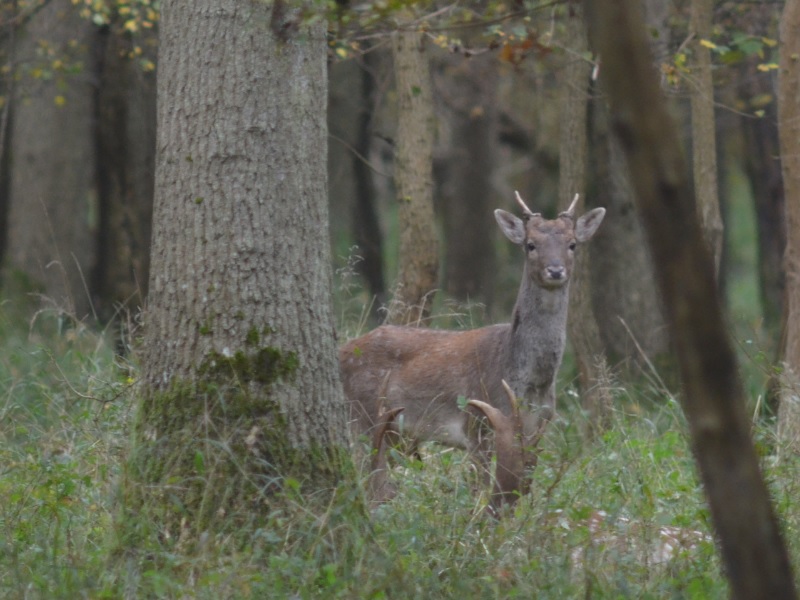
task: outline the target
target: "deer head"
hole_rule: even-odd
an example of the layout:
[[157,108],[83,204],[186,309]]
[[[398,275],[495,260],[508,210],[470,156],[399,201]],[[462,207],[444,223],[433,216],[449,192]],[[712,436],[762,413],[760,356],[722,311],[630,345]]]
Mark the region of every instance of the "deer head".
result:
[[530,486],[530,476],[537,463],[538,456],[537,447],[544,430],[544,423],[535,419],[525,411],[520,410],[519,402],[509,385],[503,379],[502,384],[511,404],[512,412],[510,417],[492,405],[479,400],[469,400],[467,404],[476,408],[484,414],[494,432],[494,442],[496,461],[495,483],[492,501],[493,508],[498,509],[504,505],[511,505],[523,494],[528,493]]
[[521,219],[502,209],[495,210],[495,218],[506,237],[514,243],[522,246],[527,257],[526,266],[528,274],[541,288],[560,288],[568,282],[571,274],[576,246],[589,240],[597,230],[605,216],[605,208],[596,208],[576,219],[574,214],[578,199],[577,194],[570,207],[553,220],[544,219],[541,214],[531,212],[517,191],[516,200],[521,207],[523,215]]

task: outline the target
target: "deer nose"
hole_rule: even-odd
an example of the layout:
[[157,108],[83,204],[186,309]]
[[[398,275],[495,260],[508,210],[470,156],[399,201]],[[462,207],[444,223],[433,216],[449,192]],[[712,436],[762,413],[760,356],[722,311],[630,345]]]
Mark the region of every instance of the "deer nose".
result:
[[554,280],[560,280],[565,279],[566,275],[566,271],[565,267],[561,266],[550,266],[546,268],[546,272],[549,279]]

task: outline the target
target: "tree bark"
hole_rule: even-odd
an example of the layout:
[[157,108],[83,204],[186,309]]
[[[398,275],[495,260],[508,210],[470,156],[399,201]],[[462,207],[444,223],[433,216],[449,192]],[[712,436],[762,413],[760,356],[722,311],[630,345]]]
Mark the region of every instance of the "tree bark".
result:
[[[10,189],[9,232],[4,283],[6,290],[40,291],[53,307],[80,320],[90,314],[91,304],[87,288],[95,258],[94,236],[97,193],[95,186],[95,152],[93,136],[93,87],[89,71],[90,55],[94,26],[80,16],[70,0],[52,0],[31,17],[24,32],[19,32],[16,52],[19,60],[32,67],[22,75],[17,86],[11,137],[12,165]],[[72,67],[82,66],[80,72],[70,73]],[[52,63],[57,61],[62,66],[53,68]]]
[[141,523],[148,518],[174,538],[195,539],[203,531],[242,526],[242,521],[257,520],[287,476],[300,482],[304,491],[332,490],[338,480],[347,451],[346,409],[339,379],[332,309],[326,173],[326,51],[324,23],[306,25],[297,13],[280,4],[234,0],[170,0],[163,3],[159,55],[157,156],[152,263],[142,371],[143,398],[134,432],[134,448],[126,477],[126,517]]
[[[566,210],[575,193],[581,196],[575,214],[583,214],[585,203],[588,140],[587,129],[587,117],[589,81],[591,64],[582,57],[588,50],[582,6],[577,2],[568,2],[565,38],[571,47],[563,73],[560,134],[560,169],[559,192],[561,210]],[[590,258],[587,252],[577,252],[570,284],[568,333],[578,368],[580,386],[582,393],[582,404],[587,414],[587,431],[589,435],[602,431],[610,415],[611,405],[606,386],[600,380],[605,360],[602,342],[592,306],[590,284]]]
[[613,3],[585,1],[592,45],[602,58],[614,126],[626,155],[642,218],[655,261],[657,280],[662,293],[684,388],[681,399],[687,418],[695,454],[709,503],[733,597],[742,599],[795,598],[791,567],[750,436],[750,428],[734,354],[725,327],[714,275],[714,264],[697,219],[696,206],[681,145],[663,99],[647,43],[639,2],[630,0]]
[[401,31],[393,35],[393,51],[397,92],[398,120],[395,154],[395,178],[398,202],[399,252],[399,272],[393,299],[388,309],[387,322],[398,324],[419,324],[429,316],[434,293],[438,279],[438,247],[433,205],[433,167],[434,121],[429,61],[424,48],[423,35],[416,31]]
[[781,379],[781,388],[778,421],[778,439],[785,448],[795,453],[800,452],[800,59],[800,0],[787,0],[781,20],[781,51],[780,55],[778,121],[785,200],[787,241],[784,266],[786,277],[786,317],[785,321],[784,370]]
[[694,37],[692,44],[692,57],[693,55],[691,102],[693,163],[695,193],[698,200],[698,210],[706,241],[712,253],[717,278],[719,274],[723,244],[723,224],[721,216],[717,182],[717,165],[714,108],[714,91],[711,67],[710,50],[701,43],[709,38],[711,33],[713,4],[711,0],[692,0],[691,9],[691,27]]

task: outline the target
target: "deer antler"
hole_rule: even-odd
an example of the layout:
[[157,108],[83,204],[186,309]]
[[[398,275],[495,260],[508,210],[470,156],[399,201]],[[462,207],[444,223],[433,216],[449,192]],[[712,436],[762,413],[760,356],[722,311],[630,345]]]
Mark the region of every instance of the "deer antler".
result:
[[540,214],[532,212],[525,203],[520,195],[518,191],[515,191],[515,197],[523,212],[523,216],[526,220],[536,216],[540,216]]
[[579,194],[576,193],[571,204],[570,205],[567,210],[559,214],[559,217],[565,217],[574,220],[575,216],[575,211],[579,198]]
[[512,414],[511,419],[497,408],[483,401],[471,399],[466,403],[478,409],[485,415],[494,431],[494,442],[497,464],[495,476],[495,488],[492,504],[495,509],[504,504],[512,504],[520,494],[526,493],[530,484],[529,474],[525,472],[536,465],[536,448],[544,430],[544,423],[533,436],[525,434],[522,415],[517,397],[505,380],[500,380],[510,401]]

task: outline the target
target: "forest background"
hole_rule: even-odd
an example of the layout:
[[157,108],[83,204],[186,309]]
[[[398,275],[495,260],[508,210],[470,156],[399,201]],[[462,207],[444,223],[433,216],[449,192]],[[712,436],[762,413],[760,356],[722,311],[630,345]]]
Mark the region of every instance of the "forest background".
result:
[[[377,598],[389,588],[457,596],[465,589],[624,592],[722,594],[725,587],[710,542],[698,550],[706,560],[696,564],[690,555],[666,573],[640,560],[635,542],[589,556],[579,568],[569,562],[576,548],[592,548],[583,520],[596,509],[639,520],[639,547],[665,523],[710,531],[676,402],[677,376],[652,265],[621,149],[610,129],[601,65],[590,53],[573,4],[536,2],[503,4],[331,6],[328,13],[328,183],[337,326],[340,341],[379,323],[397,292],[399,272],[413,257],[399,254],[402,220],[398,218],[395,148],[401,114],[391,50],[392,31],[418,33],[430,77],[432,198],[439,273],[421,298],[402,300],[428,326],[465,328],[508,319],[522,263],[495,230],[491,210],[511,207],[515,189],[536,209],[552,216],[581,190],[584,207],[603,206],[609,211],[573,293],[584,301],[570,330],[573,347],[561,377],[564,424],[549,446],[538,488],[517,521],[491,528],[470,513],[466,468],[448,453],[433,455],[440,470],[411,471],[405,489],[376,532],[348,531],[365,548],[378,539],[380,563],[402,547],[406,562],[379,582],[361,554],[343,557],[341,540],[323,535],[305,545],[276,533],[302,527],[300,515],[277,514],[235,578],[227,558],[169,559],[134,584],[166,596],[186,590],[243,595],[265,589],[328,591],[346,596],[365,584]],[[120,590],[120,574],[101,575],[104,532],[114,513],[112,495],[137,375],[136,348],[141,308],[147,304],[155,175],[158,2],[49,1],[0,4],[3,60],[0,183],[0,242],[8,351],[4,364],[3,427],[7,468],[2,489],[10,561],[2,563],[12,592],[91,589]],[[779,26],[783,3],[715,3],[705,35],[697,35],[696,2],[643,3],[657,70],[695,171],[694,185],[717,264],[728,319],[741,361],[758,452],[768,460],[772,489],[790,546],[796,546],[799,514],[792,502],[792,428],[778,441],[778,405],[793,383],[783,377],[790,320],[784,262],[788,235],[778,108]],[[585,140],[569,138],[576,96],[586,109]],[[486,552],[454,551],[446,557],[431,551],[445,541],[472,548],[479,540]],[[622,556],[638,583],[606,567]],[[560,509],[570,516],[552,525],[541,516]],[[575,156],[585,159],[586,173],[569,171]],[[471,565],[459,575],[449,572],[460,561]],[[541,556],[532,551],[533,543],[550,547]],[[511,544],[514,553],[499,559],[499,550]],[[420,506],[436,507],[420,521]],[[275,572],[258,573],[265,560]],[[711,80],[704,81],[704,55]]]

